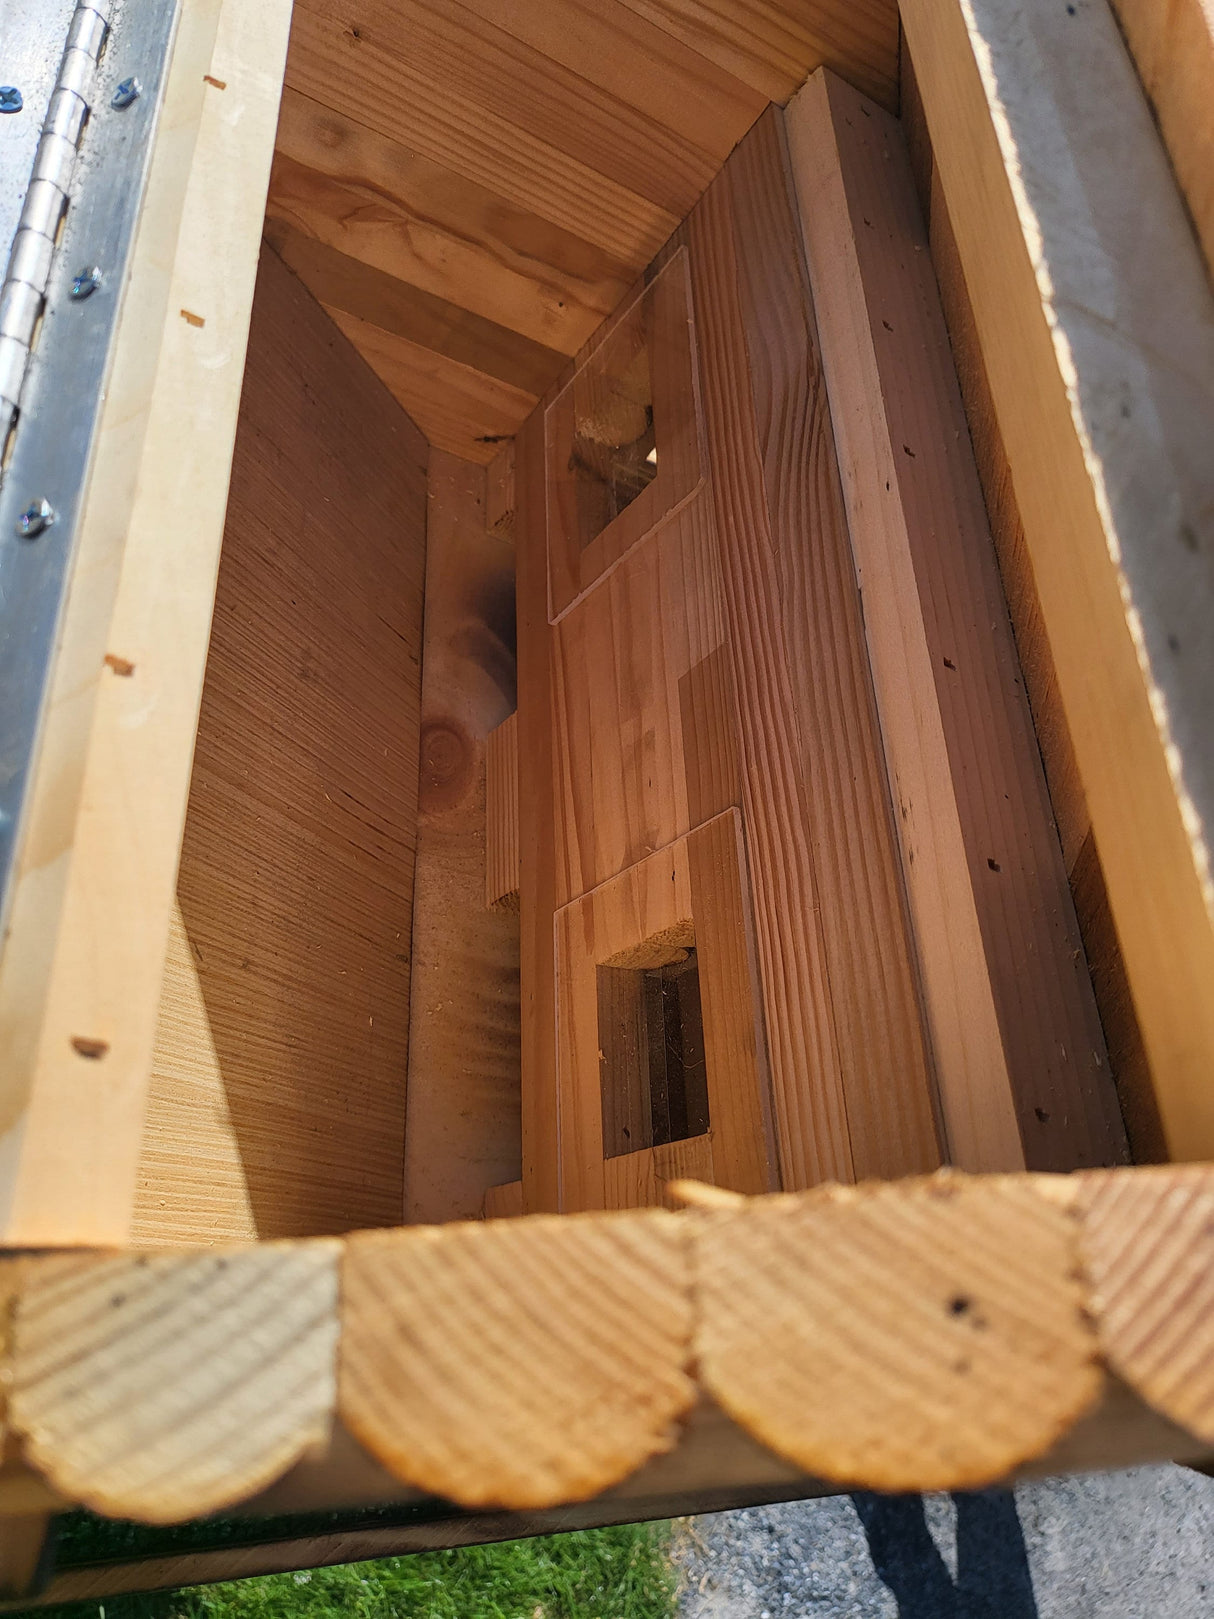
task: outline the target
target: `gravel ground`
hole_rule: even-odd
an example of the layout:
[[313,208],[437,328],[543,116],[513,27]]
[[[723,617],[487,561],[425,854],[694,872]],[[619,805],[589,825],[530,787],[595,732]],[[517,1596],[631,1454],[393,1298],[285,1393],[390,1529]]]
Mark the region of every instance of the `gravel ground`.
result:
[[677,1542],[683,1580],[679,1619],[1057,1619],[1214,1619],[1214,1480],[1172,1465],[1057,1480],[960,1497],[840,1497],[702,1517],[687,1522]]

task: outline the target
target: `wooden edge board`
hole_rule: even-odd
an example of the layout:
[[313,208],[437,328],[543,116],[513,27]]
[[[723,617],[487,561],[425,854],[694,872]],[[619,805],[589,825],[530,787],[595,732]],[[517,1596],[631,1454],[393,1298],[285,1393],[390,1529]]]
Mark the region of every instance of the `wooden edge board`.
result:
[[[66,1501],[149,1522],[182,1521],[259,1496],[258,1512],[401,1498],[401,1486],[472,1509],[546,1510],[616,1489],[652,1495],[735,1484],[912,1490],[974,1488],[1024,1472],[1200,1457],[1214,1450],[1214,1166],[1173,1166],[1070,1175],[936,1176],[749,1199],[718,1207],[510,1219],[229,1249],[31,1256],[6,1270],[12,1324],[4,1367],[10,1452],[22,1458],[0,1476],[0,1513],[47,1511]],[[718,1442],[699,1448],[705,1403],[718,1413]]]
[[996,0],[903,0],[901,13],[936,166],[970,300],[1118,935],[1171,1155],[1204,1161],[1214,1149],[1214,995],[1214,898],[1207,846],[1214,815],[1214,751],[1209,746],[1209,716],[1214,699],[1213,539],[1214,295],[1158,132],[1108,4],[1003,6]]
[[129,1235],[146,1093],[187,797],[290,13],[287,0],[189,0],[178,32],[149,177],[81,533],[18,863],[9,931],[0,965],[0,1040],[5,1056],[0,1102],[0,1233],[7,1243],[125,1242]]

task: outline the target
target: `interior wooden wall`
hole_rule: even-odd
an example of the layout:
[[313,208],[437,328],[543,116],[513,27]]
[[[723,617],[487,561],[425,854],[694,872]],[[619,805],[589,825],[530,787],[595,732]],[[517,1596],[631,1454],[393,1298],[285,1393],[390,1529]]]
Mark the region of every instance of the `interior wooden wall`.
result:
[[259,272],[207,671],[139,1177],[135,1240],[160,1243],[330,1233],[400,1221],[415,840],[428,446],[420,433],[276,253],[266,249]]

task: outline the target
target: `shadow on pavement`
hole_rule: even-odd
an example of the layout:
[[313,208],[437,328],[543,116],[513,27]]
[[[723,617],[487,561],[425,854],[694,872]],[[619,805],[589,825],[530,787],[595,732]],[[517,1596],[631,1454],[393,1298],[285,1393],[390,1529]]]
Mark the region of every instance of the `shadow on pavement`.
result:
[[899,1619],[1038,1619],[1023,1533],[1012,1492],[993,1488],[987,1491],[953,1494],[957,1518],[957,1577],[955,1583],[928,1529],[922,1495],[886,1496],[857,1491],[851,1498],[867,1539],[874,1570],[899,1603]]

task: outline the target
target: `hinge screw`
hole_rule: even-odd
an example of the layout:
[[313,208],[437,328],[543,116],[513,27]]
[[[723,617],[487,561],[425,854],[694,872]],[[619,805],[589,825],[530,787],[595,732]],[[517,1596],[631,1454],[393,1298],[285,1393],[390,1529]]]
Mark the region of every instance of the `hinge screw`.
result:
[[18,538],[36,538],[52,526],[56,518],[55,510],[45,498],[30,504],[19,516],[15,525]]
[[70,296],[73,300],[82,301],[92,295],[102,285],[102,275],[98,266],[91,266],[81,270],[74,278],[71,285]]
[[21,111],[24,105],[22,93],[16,86],[0,86],[0,113],[16,113]]
[[138,99],[142,92],[142,85],[137,77],[129,77],[120,82],[115,89],[111,101],[111,106],[116,109],[121,110],[130,106]]

